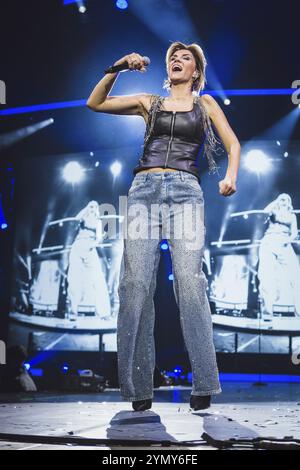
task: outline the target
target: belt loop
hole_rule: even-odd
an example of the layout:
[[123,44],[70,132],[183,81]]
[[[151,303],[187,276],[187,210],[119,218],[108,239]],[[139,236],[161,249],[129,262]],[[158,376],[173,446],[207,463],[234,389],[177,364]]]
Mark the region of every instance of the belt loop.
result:
[[184,172],[182,171],[180,171],[180,176],[182,181],[184,181],[185,177]]

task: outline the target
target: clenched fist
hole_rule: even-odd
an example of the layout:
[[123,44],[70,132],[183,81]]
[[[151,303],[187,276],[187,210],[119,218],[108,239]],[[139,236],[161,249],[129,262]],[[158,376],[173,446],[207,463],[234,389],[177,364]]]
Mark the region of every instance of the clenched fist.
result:
[[224,179],[219,182],[219,193],[225,196],[229,196],[235,193],[236,191],[236,180],[230,177],[225,177]]

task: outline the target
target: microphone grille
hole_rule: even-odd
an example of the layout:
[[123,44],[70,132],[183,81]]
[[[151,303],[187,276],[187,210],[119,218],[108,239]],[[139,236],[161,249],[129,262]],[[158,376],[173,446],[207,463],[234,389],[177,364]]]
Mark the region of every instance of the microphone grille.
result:
[[144,65],[148,66],[151,62],[149,57],[145,56],[143,56]]

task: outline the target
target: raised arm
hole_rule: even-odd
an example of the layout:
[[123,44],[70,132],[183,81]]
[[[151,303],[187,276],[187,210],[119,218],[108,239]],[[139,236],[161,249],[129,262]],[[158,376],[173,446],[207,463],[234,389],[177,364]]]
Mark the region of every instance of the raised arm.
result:
[[83,209],[79,211],[81,212],[77,213],[77,216],[76,214],[75,219],[79,220],[79,221],[83,220],[86,214],[86,208]]
[[275,200],[270,202],[263,210],[268,214],[270,214],[275,213],[278,207],[278,203],[276,198]]
[[[93,90],[87,101],[86,105],[92,110],[96,112],[100,112],[112,114],[127,115],[144,115],[144,103],[143,98],[149,95],[145,93],[141,94],[117,96],[108,96],[118,76],[118,73],[110,73],[105,75],[98,83]],[[114,63],[115,66],[126,61],[128,62],[129,70],[133,71],[137,70],[141,72],[146,72],[142,56],[136,53],[132,53],[123,57]]]

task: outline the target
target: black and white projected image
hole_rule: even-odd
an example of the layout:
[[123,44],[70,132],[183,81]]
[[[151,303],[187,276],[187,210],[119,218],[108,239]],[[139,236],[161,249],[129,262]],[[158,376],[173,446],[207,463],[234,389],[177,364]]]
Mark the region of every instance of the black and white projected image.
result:
[[[120,210],[119,196],[126,196],[132,177],[130,165],[120,174],[120,164],[111,154],[108,165],[99,165],[95,158],[80,154],[39,159],[27,159],[20,163],[15,246],[13,288],[10,319],[10,337],[35,350],[98,350],[101,346],[106,351],[116,351],[116,331],[118,311],[118,289],[123,249],[123,216]],[[275,159],[281,150],[273,143],[263,141],[243,145],[243,173],[246,178],[243,184],[243,191],[238,192],[235,198],[217,201],[215,207],[210,207],[210,181],[205,174],[203,184],[206,209],[206,245],[204,255],[204,268],[208,281],[208,296],[211,306],[216,351],[227,353],[289,353],[300,348],[300,279],[298,218],[299,214],[299,194],[292,178],[285,180],[285,174],[297,175],[295,159]],[[300,144],[294,144],[294,153],[300,152]],[[165,313],[171,317],[177,313],[170,311]],[[164,289],[160,281],[157,288]]]
[[[116,165],[98,171],[98,163],[81,155],[74,155],[74,159],[44,158],[42,162],[32,159],[26,159],[27,169],[26,178],[22,179],[22,164],[19,173],[20,191],[17,195],[17,209],[18,213],[15,245],[13,292],[10,317],[10,336],[14,342],[21,340],[31,350],[97,350],[101,348],[107,351],[116,351],[116,331],[118,308],[118,291],[119,275],[123,250],[122,229],[122,217],[111,208],[118,209],[114,183],[118,170]],[[109,214],[100,212],[100,207],[110,204]]]
[[[222,216],[219,226],[219,235],[210,244],[210,250],[206,257],[210,281],[209,297],[214,307],[213,318],[216,350],[220,352],[243,353],[276,353],[289,354],[298,350],[300,346],[300,260],[298,219],[299,215],[299,192],[292,178],[284,180],[288,170],[295,174],[297,162],[281,157],[278,143],[260,142],[260,146],[254,143],[243,150],[244,168],[248,173],[249,179],[244,189],[248,195],[247,206],[243,206],[243,196],[240,195],[238,204],[232,204]],[[299,153],[299,143],[294,148],[295,154]]]

